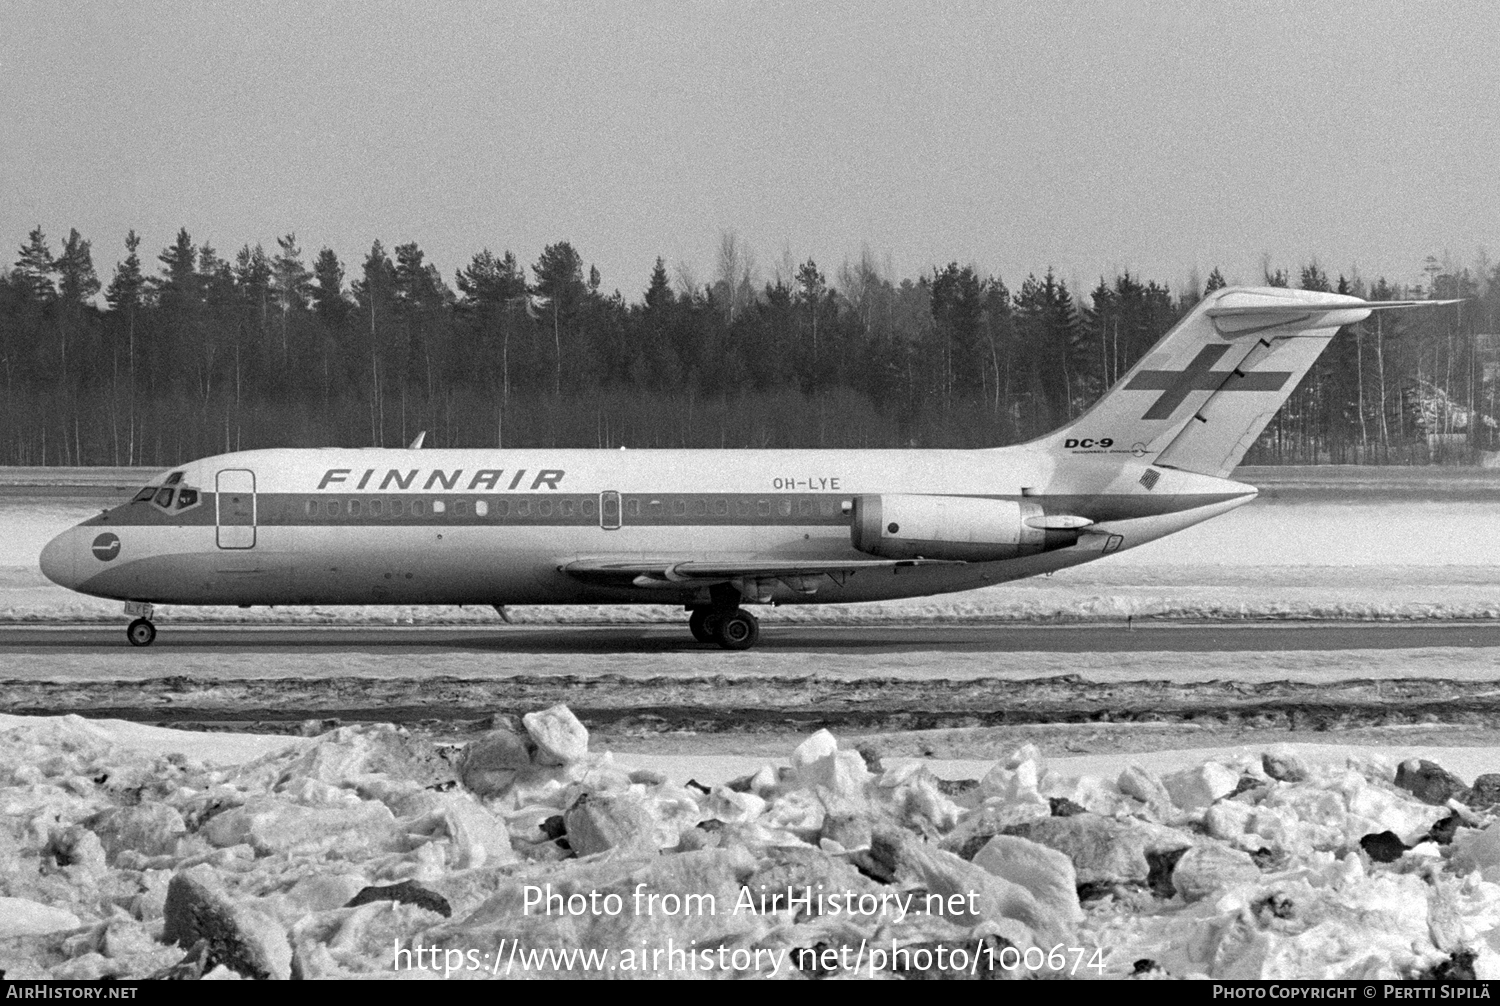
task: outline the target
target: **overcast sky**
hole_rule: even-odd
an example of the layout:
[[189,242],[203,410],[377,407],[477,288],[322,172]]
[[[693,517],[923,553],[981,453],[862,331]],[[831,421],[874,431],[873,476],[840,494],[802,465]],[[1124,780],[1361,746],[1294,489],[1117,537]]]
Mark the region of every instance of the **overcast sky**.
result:
[[71,226],[88,238],[106,283],[132,226],[154,256],[182,227],[223,254],[294,230],[308,260],[325,244],[337,250],[352,277],[373,240],[419,243],[448,279],[483,246],[533,263],[546,244],[565,239],[631,300],[638,299],[656,255],[710,278],[721,230],[737,230],[768,278],[783,257],[815,258],[829,276],[866,245],[904,278],[956,259],[1010,283],[1049,266],[1085,287],[1123,267],[1179,287],[1191,269],[1222,268],[1231,281],[1258,282],[1262,257],[1292,271],[1314,256],[1329,271],[1419,281],[1423,256],[1448,253],[1461,264],[1500,244],[1500,77],[1495,64],[1500,5],[1062,3],[658,4],[25,4],[0,4],[0,240],[9,263],[31,227],[41,223],[56,250]]

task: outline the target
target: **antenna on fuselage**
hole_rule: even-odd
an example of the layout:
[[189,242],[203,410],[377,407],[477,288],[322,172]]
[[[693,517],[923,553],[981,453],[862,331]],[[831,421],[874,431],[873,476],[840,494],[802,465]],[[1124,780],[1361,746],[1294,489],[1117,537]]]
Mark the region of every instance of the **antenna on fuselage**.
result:
[[418,449],[422,447],[426,434],[426,430],[420,432],[410,444],[408,449]]

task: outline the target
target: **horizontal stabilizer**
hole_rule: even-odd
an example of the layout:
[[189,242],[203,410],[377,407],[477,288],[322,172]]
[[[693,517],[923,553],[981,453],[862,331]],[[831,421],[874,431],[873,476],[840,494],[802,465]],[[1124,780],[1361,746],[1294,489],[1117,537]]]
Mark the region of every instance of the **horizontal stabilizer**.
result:
[[1327,306],[1316,306],[1305,304],[1285,304],[1211,307],[1206,312],[1210,318],[1252,315],[1278,315],[1299,316],[1335,311],[1354,310],[1367,311],[1448,305],[1462,302],[1456,299],[1440,300],[1365,301]]

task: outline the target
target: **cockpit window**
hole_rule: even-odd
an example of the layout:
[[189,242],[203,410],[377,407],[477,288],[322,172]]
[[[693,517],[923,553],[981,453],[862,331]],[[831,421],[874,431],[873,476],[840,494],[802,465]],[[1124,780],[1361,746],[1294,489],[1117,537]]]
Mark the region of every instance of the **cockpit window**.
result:
[[153,502],[158,506],[165,508],[170,508],[175,490],[167,487],[162,487],[155,495]]
[[157,491],[157,487],[153,486],[146,486],[139,490],[132,500],[132,502],[150,501]]
[[198,491],[191,488],[183,488],[178,492],[177,507],[179,510],[188,508],[194,505],[198,502]]
[[168,477],[165,481],[165,485],[172,486],[180,484],[185,472],[179,471],[171,474]]

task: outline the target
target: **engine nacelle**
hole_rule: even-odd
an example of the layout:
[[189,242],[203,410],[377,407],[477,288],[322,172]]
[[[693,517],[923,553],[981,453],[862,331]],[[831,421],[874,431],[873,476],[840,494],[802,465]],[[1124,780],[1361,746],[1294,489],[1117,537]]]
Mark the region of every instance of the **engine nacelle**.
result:
[[[1074,544],[1080,535],[1077,527],[1057,528],[1058,518],[1049,518],[1041,504],[1027,500],[1001,500],[951,496],[893,494],[856,497],[850,536],[855,549],[885,558],[924,558],[984,562],[1011,559]],[[1063,522],[1091,523],[1074,517]]]

